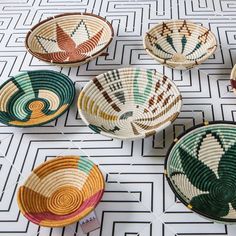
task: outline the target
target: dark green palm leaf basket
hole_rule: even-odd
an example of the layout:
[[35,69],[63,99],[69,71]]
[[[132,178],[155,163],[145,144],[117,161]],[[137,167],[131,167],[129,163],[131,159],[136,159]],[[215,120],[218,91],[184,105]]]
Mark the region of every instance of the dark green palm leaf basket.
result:
[[191,210],[210,220],[227,224],[236,223],[236,124],[229,122],[214,122],[210,123],[206,122],[205,123],[189,130],[177,139],[170,149],[165,164],[165,173],[170,186],[179,199]]
[[43,125],[55,119],[64,113],[72,103],[75,95],[75,88],[72,81],[66,76],[60,73],[48,70],[38,70],[36,71],[32,71],[24,72],[16,76],[12,77],[0,86],[0,122],[9,126],[28,127]]

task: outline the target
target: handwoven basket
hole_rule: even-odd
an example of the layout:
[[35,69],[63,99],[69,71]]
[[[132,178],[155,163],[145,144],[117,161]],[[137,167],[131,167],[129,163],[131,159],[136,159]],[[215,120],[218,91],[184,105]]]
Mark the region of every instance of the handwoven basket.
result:
[[75,95],[75,88],[72,81],[66,76],[57,72],[46,70],[39,70],[37,71],[30,71],[22,73],[16,76],[12,77],[0,86],[0,122],[10,126],[28,127],[33,126],[38,126],[49,122],[55,119],[64,113],[72,103]]
[[80,94],[78,101],[78,106],[80,115],[84,122],[94,131],[109,137],[121,139],[132,139],[143,138],[152,135],[162,130],[174,121],[179,114],[182,102],[181,96],[179,91],[173,82],[165,76],[154,71],[144,69],[132,68],[124,68],[107,72],[96,77],[86,85]]
[[231,83],[231,86],[235,94],[236,92],[236,66],[235,64],[232,70],[230,79]]
[[66,13],[49,18],[35,25],[26,36],[26,47],[31,54],[41,60],[47,62],[57,64],[61,66],[66,66],[81,65],[102,54],[104,50],[108,47],[113,37],[113,29],[110,23],[105,19],[99,16],[89,13]]
[[24,184],[24,185],[19,188],[17,198],[19,207],[21,212],[27,219],[36,224],[48,227],[62,227],[78,221],[94,210],[101,199],[104,191],[104,179],[102,174],[98,167],[91,161],[86,158],[77,156],[63,156],[46,162],[39,166],[33,171]]
[[177,139],[169,151],[165,165],[166,171],[167,179],[172,189],[179,199],[191,210],[210,220],[227,224],[232,223],[236,223],[236,127],[235,123],[225,122],[214,122],[210,124],[206,123],[189,130]]
[[144,47],[148,54],[152,56],[156,60],[161,63],[171,68],[184,70],[185,69],[190,69],[200,64],[210,57],[215,51],[217,47],[217,42],[215,36],[211,31],[211,30],[197,24],[183,20],[171,20],[157,25],[152,28],[145,34],[144,41]]

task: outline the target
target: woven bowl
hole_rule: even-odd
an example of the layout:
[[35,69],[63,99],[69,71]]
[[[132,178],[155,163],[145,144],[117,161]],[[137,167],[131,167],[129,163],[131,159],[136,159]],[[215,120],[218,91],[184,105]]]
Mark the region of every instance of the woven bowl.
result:
[[72,81],[66,76],[57,72],[45,70],[39,70],[37,71],[28,71],[11,78],[0,86],[0,122],[10,126],[26,127],[37,126],[47,123],[55,119],[64,113],[69,107],[73,101],[75,94],[75,89]]
[[67,14],[58,15],[45,20],[37,24],[30,30],[26,37],[26,47],[31,54],[41,60],[47,62],[66,66],[81,65],[102,54],[104,50],[108,47],[113,37],[113,29],[110,23],[101,17],[90,13],[65,13]]
[[148,31],[145,35],[144,40],[144,47],[148,54],[152,56],[156,60],[161,63],[171,68],[184,70],[186,69],[190,69],[200,64],[210,57],[215,51],[217,47],[217,42],[214,34],[208,29],[202,26],[198,25],[194,23],[183,20],[177,20],[175,21],[170,21],[164,22],[155,26]]
[[232,70],[230,79],[231,83],[231,86],[235,94],[236,92],[236,63]]
[[80,115],[84,122],[94,131],[109,137],[121,139],[133,139],[142,138],[153,135],[157,132],[162,130],[174,121],[180,112],[182,101],[180,93],[174,83],[165,76],[156,72],[150,70],[134,68],[124,68],[107,72],[96,77],[86,85],[80,94],[78,101],[78,106]]
[[168,153],[167,160],[165,164],[167,179],[172,189],[179,199],[191,210],[213,221],[220,222],[225,224],[230,223],[236,223],[236,127],[235,123],[223,122],[215,122],[213,123],[206,123],[195,128],[188,130],[185,134],[178,138]]
[[75,156],[63,156],[46,162],[39,166],[33,171],[24,184],[24,185],[19,188],[17,198],[18,204],[21,212],[27,219],[36,224],[48,227],[62,227],[78,221],[94,210],[101,199],[104,191],[104,179],[102,174],[98,167],[91,161],[83,157]]

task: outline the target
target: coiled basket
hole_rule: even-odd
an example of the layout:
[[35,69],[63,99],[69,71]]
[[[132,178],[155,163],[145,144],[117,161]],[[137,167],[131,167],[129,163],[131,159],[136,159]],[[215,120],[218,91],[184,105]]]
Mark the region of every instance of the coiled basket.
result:
[[210,29],[208,29],[200,25],[184,20],[172,20],[157,25],[152,28],[145,34],[144,41],[144,47],[147,53],[160,63],[172,68],[181,70],[190,69],[200,64],[210,57],[215,51],[217,47],[217,42],[215,36]]
[[177,196],[188,208],[202,216],[207,218],[212,221],[220,222],[225,224],[236,223],[236,127],[235,123],[225,122],[216,122],[210,123],[206,122],[201,125],[189,130],[177,139],[168,153],[167,160],[165,164],[167,179],[172,189]]
[[24,72],[11,78],[0,86],[0,122],[10,126],[26,127],[37,126],[47,123],[55,119],[64,113],[72,103],[75,95],[75,88],[72,81],[66,76],[57,72],[46,70],[38,70],[32,71]]
[[80,115],[84,122],[93,130],[109,137],[121,139],[132,139],[143,138],[152,135],[164,129],[174,121],[180,112],[182,101],[179,90],[173,82],[165,76],[157,72],[149,70],[136,68],[124,68],[107,72],[96,77],[85,86],[79,96],[78,105]]
[[63,156],[46,162],[39,166],[33,171],[24,184],[24,185],[19,188],[17,198],[19,207],[21,212],[27,219],[36,224],[48,227],[60,227],[68,225],[80,220],[92,211],[93,211],[102,198],[104,190],[104,179],[102,174],[98,167],[91,161],[86,158],[77,156]]
[[68,66],[81,65],[102,54],[112,40],[113,36],[113,29],[110,23],[105,19],[99,16],[89,13],[67,13],[52,17],[40,22],[31,29],[27,35],[25,44],[27,49],[32,55],[41,60],[47,62],[60,65],[61,66]]

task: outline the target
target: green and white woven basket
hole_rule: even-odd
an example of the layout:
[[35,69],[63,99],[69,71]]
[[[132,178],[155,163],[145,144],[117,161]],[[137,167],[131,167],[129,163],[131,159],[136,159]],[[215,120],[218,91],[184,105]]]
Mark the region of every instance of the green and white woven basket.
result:
[[210,220],[227,224],[236,223],[236,124],[228,122],[214,122],[210,124],[206,123],[191,129],[175,140],[175,142],[168,153],[165,165],[167,179],[172,189],[177,196],[189,209]]
[[0,122],[9,126],[27,127],[38,126],[49,122],[57,118],[65,112],[73,102],[75,94],[75,88],[73,82],[66,76],[60,73],[48,70],[37,70],[35,71],[30,71],[21,73],[11,78],[0,86]]

